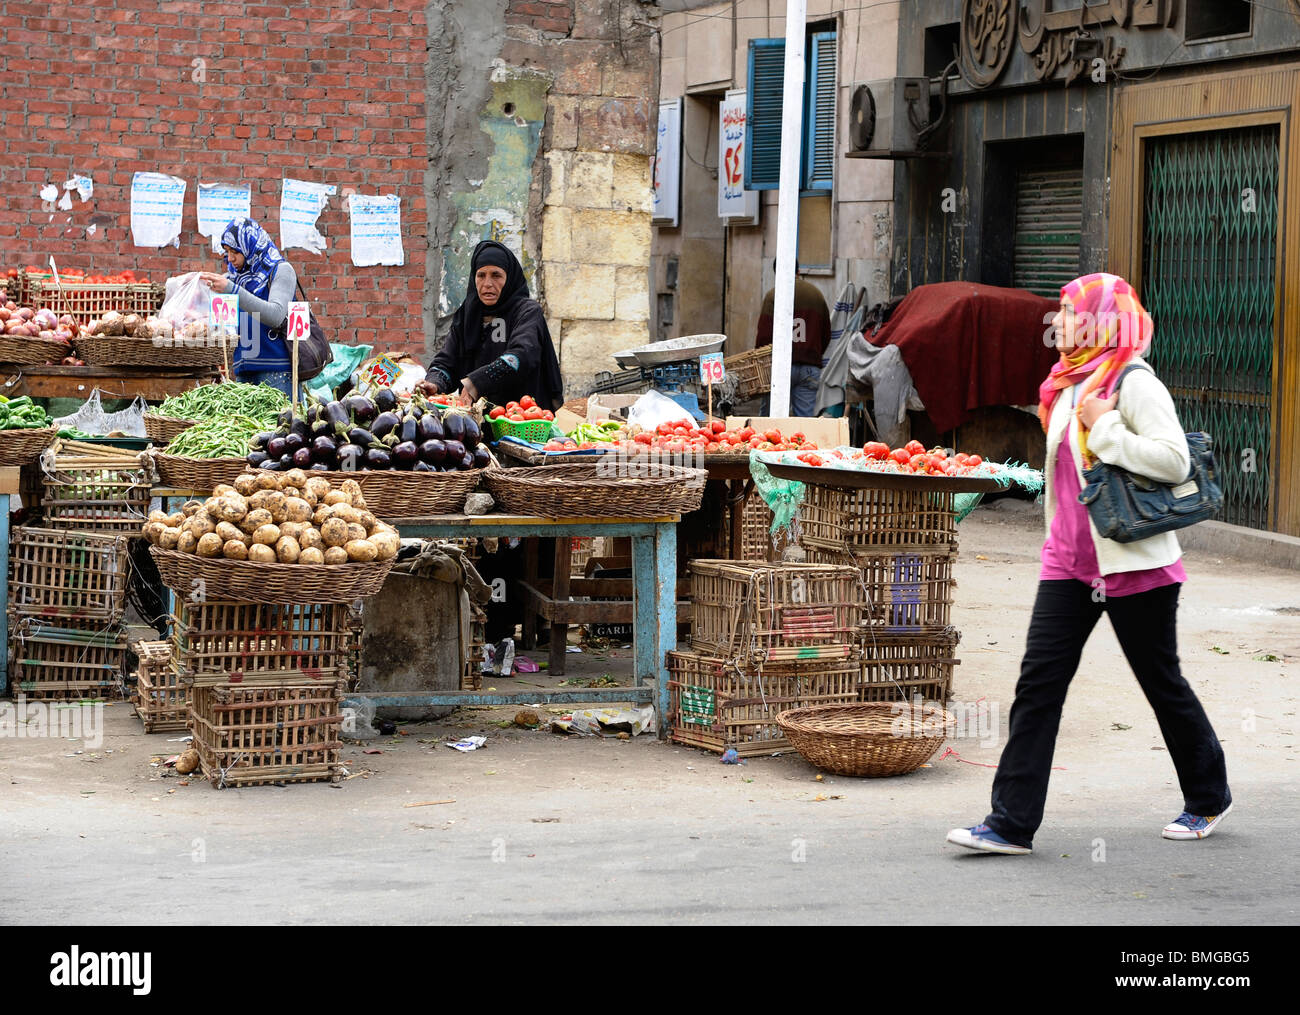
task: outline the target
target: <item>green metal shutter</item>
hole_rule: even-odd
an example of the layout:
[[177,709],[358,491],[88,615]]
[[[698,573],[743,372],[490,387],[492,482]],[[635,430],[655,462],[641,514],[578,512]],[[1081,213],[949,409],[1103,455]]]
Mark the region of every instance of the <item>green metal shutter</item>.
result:
[[1060,287],[1078,276],[1082,221],[1083,174],[1080,166],[1022,169],[1018,172],[1013,285],[1052,299],[1059,299]]
[[1259,528],[1272,527],[1272,410],[1279,177],[1279,131],[1275,125],[1147,139],[1146,146],[1141,298],[1156,326],[1148,358],[1172,394],[1184,430],[1208,432],[1213,438],[1225,500],[1221,521]]
[[751,39],[749,43],[746,132],[745,145],[745,188],[752,190],[773,190],[779,186],[785,39]]
[[835,130],[837,67],[837,45],[835,32],[814,33],[811,40],[811,71],[808,84],[808,108],[805,114],[806,131],[805,148],[804,190],[831,191],[833,186],[835,155]]

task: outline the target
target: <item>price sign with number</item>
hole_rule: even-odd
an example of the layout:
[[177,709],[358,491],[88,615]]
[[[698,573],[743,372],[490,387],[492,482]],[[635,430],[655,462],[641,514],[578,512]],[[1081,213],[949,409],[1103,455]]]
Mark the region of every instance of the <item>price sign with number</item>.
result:
[[211,299],[209,325],[210,329],[213,333],[232,332],[237,331],[238,309],[238,299],[236,294],[232,293],[225,294],[214,294]]
[[286,338],[290,341],[305,341],[310,333],[310,316],[309,303],[302,301],[292,301],[289,305],[286,334]]
[[725,377],[725,367],[723,361],[723,356],[721,352],[702,355],[700,359],[700,372],[701,382],[707,385],[721,383]]
[[401,370],[394,360],[385,354],[376,358],[369,367],[367,375],[375,384],[382,386],[391,386],[400,374]]

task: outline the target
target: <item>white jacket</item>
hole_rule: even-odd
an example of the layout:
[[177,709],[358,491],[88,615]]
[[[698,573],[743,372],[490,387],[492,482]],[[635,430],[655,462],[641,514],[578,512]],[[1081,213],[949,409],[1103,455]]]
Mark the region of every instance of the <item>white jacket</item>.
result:
[[[1088,434],[1088,446],[1095,458],[1158,482],[1175,484],[1187,478],[1191,463],[1185,436],[1168,390],[1141,358],[1131,361],[1145,368],[1130,372],[1123,381],[1116,409],[1102,415]],[[1165,567],[1181,559],[1181,548],[1173,531],[1130,543],[1120,543],[1100,536],[1090,517],[1089,524],[1102,576]],[[1078,423],[1073,411],[1079,385],[1061,390],[1053,408],[1046,437],[1045,484],[1045,524],[1049,535],[1057,506],[1054,481],[1058,450],[1067,433],[1080,487],[1084,486],[1082,458],[1078,440]]]

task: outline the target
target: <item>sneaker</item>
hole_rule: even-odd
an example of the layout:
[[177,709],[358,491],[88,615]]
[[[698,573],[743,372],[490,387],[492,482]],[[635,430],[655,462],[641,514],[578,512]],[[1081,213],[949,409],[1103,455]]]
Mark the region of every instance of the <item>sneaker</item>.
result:
[[1023,855],[1032,853],[1032,848],[1016,845],[1007,841],[993,831],[985,823],[973,827],[954,829],[948,833],[946,841],[960,846],[979,851],[1015,855]]
[[1230,805],[1218,815],[1202,816],[1193,815],[1185,811],[1176,819],[1164,827],[1161,837],[1174,840],[1184,840],[1201,839],[1209,836],[1232,809]]

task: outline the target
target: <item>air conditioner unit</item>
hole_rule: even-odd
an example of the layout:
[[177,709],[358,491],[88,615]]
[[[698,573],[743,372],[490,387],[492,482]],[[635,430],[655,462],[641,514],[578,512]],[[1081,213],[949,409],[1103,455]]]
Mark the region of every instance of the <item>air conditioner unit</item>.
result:
[[930,81],[923,77],[898,77],[856,85],[851,96],[848,157],[863,158],[898,158],[925,155],[920,139],[921,132],[930,125]]

